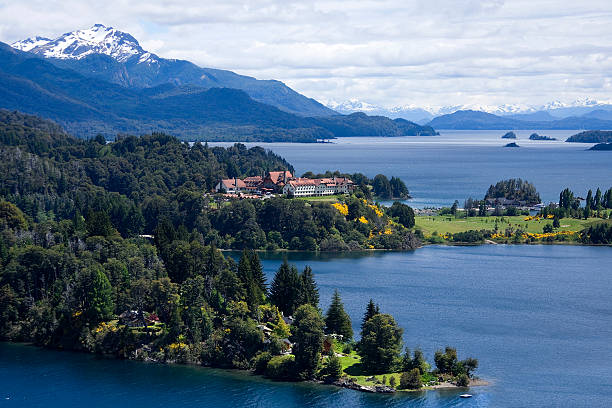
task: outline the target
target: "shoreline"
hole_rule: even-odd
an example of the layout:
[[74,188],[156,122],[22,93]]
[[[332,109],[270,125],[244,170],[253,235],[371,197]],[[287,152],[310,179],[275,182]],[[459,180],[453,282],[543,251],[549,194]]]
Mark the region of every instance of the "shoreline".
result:
[[143,364],[154,364],[166,366],[176,366],[193,367],[206,370],[214,370],[226,372],[227,374],[238,375],[255,379],[267,381],[274,383],[314,384],[320,386],[331,386],[350,389],[356,391],[370,393],[385,394],[408,393],[428,391],[460,389],[468,389],[472,387],[489,386],[490,382],[477,378],[470,379],[470,384],[466,387],[460,387],[450,382],[445,382],[432,386],[424,386],[420,389],[412,390],[397,389],[386,385],[360,385],[353,381],[348,377],[342,377],[335,381],[331,382],[320,380],[282,380],[269,378],[260,374],[256,374],[251,370],[207,366],[193,362],[181,363],[174,361],[159,361],[149,358],[143,360],[135,358],[120,358],[113,355],[91,353],[86,351],[61,348],[51,348],[34,344],[30,342],[17,342],[4,340],[0,340],[0,343],[25,347],[31,347],[43,352],[49,351],[58,352],[69,352],[109,360],[122,361],[128,361]]
[[[373,249],[367,248],[351,251],[321,251],[286,249],[279,249],[273,250],[259,249],[253,250],[259,253],[311,253],[334,254],[356,254],[362,252],[370,253],[379,252],[408,252],[413,251],[430,246],[467,247],[472,247],[492,245],[523,246],[535,246],[539,245],[544,246],[576,246],[599,247],[612,247],[612,244],[588,244],[577,242],[562,241],[552,242],[541,242],[529,243],[521,242],[517,243],[507,242],[497,242],[490,240],[485,240],[484,242],[474,243],[465,242],[443,243],[422,243],[422,245],[416,248],[407,250],[395,249]],[[222,252],[239,252],[243,250],[239,249],[221,249],[217,249]]]

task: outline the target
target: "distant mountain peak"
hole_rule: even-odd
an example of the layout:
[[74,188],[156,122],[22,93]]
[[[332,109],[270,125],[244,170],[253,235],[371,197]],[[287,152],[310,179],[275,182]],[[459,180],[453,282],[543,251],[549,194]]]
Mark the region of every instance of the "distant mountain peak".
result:
[[[12,46],[17,49],[34,53],[48,58],[67,59],[81,59],[89,55],[96,54],[106,55],[120,62],[124,62],[133,57],[139,57],[139,62],[145,62],[156,59],[154,55],[143,50],[136,39],[129,34],[102,24],[96,24],[88,29],[74,31],[66,33],[54,39],[50,39],[42,37],[33,37],[13,43]],[[146,54],[146,58],[141,58]]]

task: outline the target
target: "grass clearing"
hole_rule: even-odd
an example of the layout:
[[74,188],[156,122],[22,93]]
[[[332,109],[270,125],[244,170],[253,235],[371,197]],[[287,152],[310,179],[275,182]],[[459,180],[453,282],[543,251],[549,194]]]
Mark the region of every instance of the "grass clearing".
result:
[[[544,226],[548,224],[552,224],[552,220],[548,219],[534,220],[526,221],[524,215],[518,216],[505,216],[497,217],[493,216],[462,218],[457,219],[452,216],[446,215],[438,216],[419,216],[415,217],[416,227],[421,229],[426,237],[430,237],[435,231],[440,235],[448,233],[452,234],[472,230],[494,230],[497,221],[498,230],[503,231],[507,228],[519,228],[525,232],[536,233],[542,233]],[[592,223],[603,221],[598,218],[580,219],[564,218],[560,220],[562,226],[560,229],[572,231],[580,231]]]

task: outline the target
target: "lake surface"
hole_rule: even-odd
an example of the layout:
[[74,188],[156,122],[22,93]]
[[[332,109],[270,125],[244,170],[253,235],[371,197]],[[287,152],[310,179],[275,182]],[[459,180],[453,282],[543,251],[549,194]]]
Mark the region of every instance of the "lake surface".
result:
[[[534,183],[544,202],[557,202],[560,193],[566,186],[585,198],[589,187],[595,191],[598,186],[603,190],[612,187],[612,152],[586,151],[593,144],[567,143],[562,141],[580,131],[564,130],[537,131],[537,133],[559,139],[558,141],[531,141],[527,139],[533,131],[515,131],[520,148],[504,148],[505,144],[513,140],[501,139],[502,131],[441,131],[441,136],[385,138],[362,137],[337,139],[331,144],[269,143],[247,143],[248,146],[259,145],[272,150],[287,159],[295,168],[296,174],[300,175],[307,171],[319,172],[338,170],[349,173],[360,172],[372,177],[380,173],[401,178],[406,184],[413,198],[408,203],[416,208],[450,206],[456,199],[462,204],[467,197],[482,198],[490,185],[507,178],[522,178]],[[212,143],[211,145],[229,145],[229,143]]]
[[491,386],[471,388],[474,399],[459,399],[460,391],[432,391],[406,395],[374,395],[326,386],[278,383],[240,373],[196,367],[168,366],[125,361],[101,360],[86,354],[45,351],[22,345],[0,344],[0,407],[107,407],[111,406],[156,407],[395,407],[612,407],[612,272],[612,247],[490,245],[475,247],[430,246],[413,252],[379,252],[356,254],[268,253],[262,256],[267,277],[271,278],[285,256],[299,267],[311,265],[320,289],[322,308],[328,307],[333,289],[338,288],[357,332],[366,303],[370,297],[380,304],[382,311],[394,315],[404,330],[405,344],[412,348],[420,346],[431,363],[435,349],[450,345],[457,347],[460,358],[474,356],[480,360],[479,375],[492,382]]

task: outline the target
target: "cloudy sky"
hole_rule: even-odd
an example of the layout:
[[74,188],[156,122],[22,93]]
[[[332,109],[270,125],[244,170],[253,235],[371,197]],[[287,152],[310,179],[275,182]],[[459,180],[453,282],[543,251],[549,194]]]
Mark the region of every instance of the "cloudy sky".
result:
[[609,0],[507,0],[369,0],[347,1],[268,0],[250,1],[222,0],[215,1],[171,0],[162,1],[108,0],[96,2],[77,0],[0,0],[0,41],[11,42],[35,35],[55,37],[63,33],[100,23],[132,33],[144,48],[164,57],[188,59],[202,66],[227,69],[265,79],[279,79],[300,92],[322,101],[342,101],[353,98],[384,106],[411,105],[435,107],[464,104],[494,105],[507,104],[540,104],[555,100],[568,102],[578,98],[610,99],[612,64],[612,6]]

